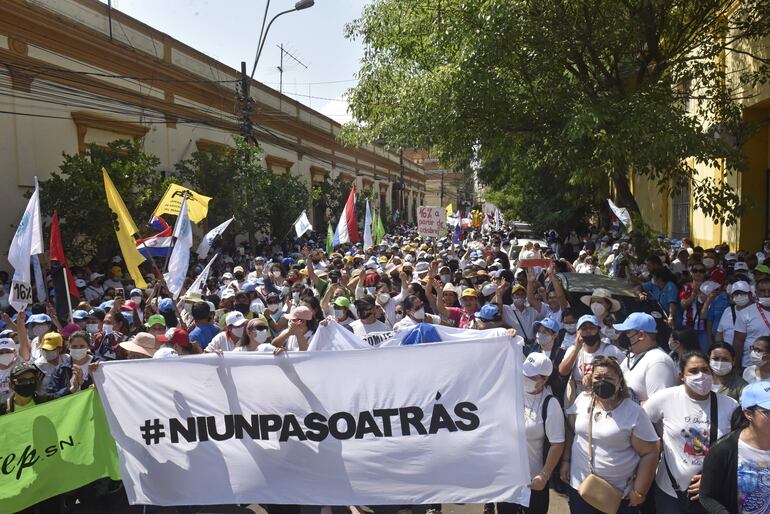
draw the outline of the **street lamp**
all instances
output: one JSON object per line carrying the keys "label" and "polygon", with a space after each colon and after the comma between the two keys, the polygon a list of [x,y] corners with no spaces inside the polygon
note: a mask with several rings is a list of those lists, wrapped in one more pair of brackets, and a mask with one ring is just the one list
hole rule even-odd
{"label": "street lamp", "polygon": [[266,17],[270,2],[268,1],[266,6],[265,15],[263,18],[263,26],[264,30],[260,32],[260,40],[258,44],[258,48],[252,70],[250,78],[253,78],[266,40],[267,35],[272,24],[277,18],[285,14],[310,8],[314,5],[314,0],[300,0],[296,2],[294,8],[280,12],[271,19],[266,28],[264,28],[264,20]]}

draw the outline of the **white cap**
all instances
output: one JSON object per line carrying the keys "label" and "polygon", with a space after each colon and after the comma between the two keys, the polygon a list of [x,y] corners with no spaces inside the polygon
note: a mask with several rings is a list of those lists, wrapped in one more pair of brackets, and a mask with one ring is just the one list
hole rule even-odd
{"label": "white cap", "polygon": [[179,358],[177,351],[172,348],[166,347],[162,347],[155,352],[152,358],[157,359]]}
{"label": "white cap", "polygon": [[87,284],[85,280],[81,279],[76,279],[75,282],[76,287],[81,288],[83,288],[87,286]]}
{"label": "white cap", "polygon": [[489,282],[483,286],[481,290],[481,294],[486,297],[495,294],[497,289],[496,285],[492,282]]}
{"label": "white cap", "polygon": [[709,295],[720,287],[720,284],[710,280],[707,280],[702,283],[700,287],[700,291],[705,295]]}
{"label": "white cap", "polygon": [[549,377],[553,371],[553,363],[544,353],[534,352],[528,355],[525,360],[522,368],[524,375],[528,377],[543,376]]}
{"label": "white cap", "polygon": [[731,290],[730,294],[735,294],[736,292],[751,293],[751,287],[747,282],[743,281],[739,281],[732,284]]}
{"label": "white cap", "polygon": [[92,282],[96,280],[96,279],[104,277],[104,275],[100,273],[96,272],[92,272],[88,280]]}
{"label": "white cap", "polygon": [[7,349],[11,350],[15,350],[16,346],[14,342],[11,338],[7,337],[3,338],[0,338],[0,350]]}
{"label": "white cap", "polygon": [[225,324],[228,326],[234,326],[239,327],[246,323],[246,319],[242,313],[238,311],[233,311],[228,313],[225,319]]}
{"label": "white cap", "polygon": [[749,271],[748,263],[744,262],[735,262],[733,269],[735,271]]}
{"label": "white cap", "polygon": [[251,312],[255,314],[260,315],[264,312],[265,308],[265,307],[262,301],[258,298],[256,298],[251,302],[250,307]]}
{"label": "white cap", "polygon": [[234,290],[230,288],[226,288],[222,293],[221,298],[223,300],[231,298],[234,298],[235,294]]}

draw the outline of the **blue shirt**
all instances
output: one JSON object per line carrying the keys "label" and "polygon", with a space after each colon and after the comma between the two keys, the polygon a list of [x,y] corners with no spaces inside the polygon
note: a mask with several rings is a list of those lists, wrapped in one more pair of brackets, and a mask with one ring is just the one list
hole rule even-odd
{"label": "blue shirt", "polygon": [[672,303],[679,305],[678,288],[673,282],[667,282],[662,289],[655,285],[651,280],[642,285],[642,289],[651,295],[654,299],[658,301],[668,314],[669,304]]}
{"label": "blue shirt", "polygon": [[191,341],[196,342],[203,350],[210,343],[214,336],[220,332],[220,329],[215,325],[211,323],[206,323],[198,326],[190,332],[189,336]]}
{"label": "blue shirt", "polygon": [[724,311],[729,307],[728,293],[722,292],[711,303],[707,312],[706,320],[712,320],[712,336],[716,336],[718,326]]}

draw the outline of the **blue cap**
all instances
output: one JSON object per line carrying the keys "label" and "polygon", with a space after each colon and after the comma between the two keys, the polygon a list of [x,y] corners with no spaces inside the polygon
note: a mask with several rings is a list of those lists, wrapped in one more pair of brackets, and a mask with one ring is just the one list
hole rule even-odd
{"label": "blue cap", "polygon": [[72,314],[73,320],[83,320],[87,318],[89,313],[84,310],[75,310]]}
{"label": "blue cap", "polygon": [[627,317],[623,323],[617,324],[613,324],[613,327],[618,331],[624,331],[635,330],[648,333],[657,333],[657,326],[654,318],[649,314],[641,312],[634,312]]}
{"label": "blue cap", "polygon": [[590,323],[596,326],[597,328],[601,326],[601,325],[597,318],[593,315],[588,314],[590,315],[584,315],[580,317],[577,323],[577,327],[579,330],[581,326],[585,323]]}
{"label": "blue cap", "polygon": [[476,317],[481,319],[485,321],[493,321],[498,314],[498,310],[497,305],[489,303],[491,304],[485,304],[476,315]]}
{"label": "blue cap", "polygon": [[560,330],[560,323],[553,319],[548,317],[543,319],[535,322],[533,325],[534,330],[537,330],[538,326],[542,326],[546,328],[555,333],[558,333]]}
{"label": "blue cap", "polygon": [[420,323],[413,327],[409,332],[402,340],[401,345],[410,345],[428,343],[440,342],[441,340],[440,336],[435,328],[432,324],[424,323]]}
{"label": "blue cap", "polygon": [[121,313],[122,315],[125,319],[128,324],[133,324],[133,314],[127,311],[122,311]]}
{"label": "blue cap", "polygon": [[765,409],[770,409],[770,382],[764,381],[759,381],[748,384],[743,390],[740,399],[740,405],[742,409],[747,409],[751,407],[758,406]]}
{"label": "blue cap", "polygon": [[291,257],[286,257],[281,260],[281,264],[285,266],[292,266],[296,264],[296,261]]}
{"label": "blue cap", "polygon": [[263,286],[265,285],[265,281],[264,278],[260,277],[261,278],[257,278],[255,284],[258,286]]}
{"label": "blue cap", "polygon": [[246,293],[251,293],[256,291],[256,284],[252,282],[245,282],[243,286],[242,287],[242,291]]}
{"label": "blue cap", "polygon": [[26,324],[31,324],[38,323],[36,324],[45,323],[51,323],[51,318],[46,314],[33,314],[27,318]]}
{"label": "blue cap", "polygon": [[107,300],[99,305],[99,309],[106,312],[110,310],[112,308],[114,301],[112,300]]}
{"label": "blue cap", "polygon": [[158,304],[158,308],[160,312],[173,312],[174,310],[174,305],[172,299],[168,298],[164,298],[160,300]]}

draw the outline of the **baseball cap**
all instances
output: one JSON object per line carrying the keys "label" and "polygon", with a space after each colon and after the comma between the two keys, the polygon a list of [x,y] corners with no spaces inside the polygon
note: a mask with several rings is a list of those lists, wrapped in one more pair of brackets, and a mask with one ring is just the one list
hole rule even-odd
{"label": "baseball cap", "polygon": [[166,325],[166,321],[164,317],[162,315],[158,314],[152,314],[147,320],[144,326],[151,327],[154,325],[159,324],[165,327]]}
{"label": "baseball cap", "polygon": [[10,378],[14,379],[23,374],[30,371],[34,371],[37,375],[42,374],[42,372],[34,363],[28,362],[24,362],[14,367],[10,374]]}
{"label": "baseball cap", "polygon": [[735,294],[737,292],[751,293],[751,287],[747,282],[743,281],[736,281],[732,286],[731,290],[731,294]]}
{"label": "baseball cap", "polygon": [[577,323],[577,327],[579,330],[584,323],[590,323],[598,328],[598,327],[602,326],[601,325],[597,318],[593,315],[588,314],[580,317]]}
{"label": "baseball cap", "polygon": [[179,358],[179,356],[175,349],[167,347],[164,347],[157,350],[154,354],[152,358],[157,359]]}
{"label": "baseball cap", "polygon": [[143,290],[139,288],[134,288],[130,290],[129,296],[143,296],[144,294]]}
{"label": "baseball cap", "polygon": [[94,282],[96,280],[100,278],[103,278],[104,276],[103,274],[96,272],[94,272],[90,274],[89,279],[90,282]]}
{"label": "baseball cap", "polygon": [[304,320],[311,320],[313,316],[311,309],[305,306],[298,306],[293,308],[291,312],[285,316],[289,320],[299,319]]}
{"label": "baseball cap", "polygon": [[49,332],[44,335],[42,340],[41,349],[46,350],[53,350],[57,349],[61,347],[63,343],[63,339],[61,334],[54,332]]}
{"label": "baseball cap", "polygon": [[498,313],[498,309],[497,305],[493,304],[485,304],[476,315],[476,317],[481,319],[485,321],[493,321],[497,317]]}
{"label": "baseball cap", "polygon": [[82,279],[76,279],[75,282],[76,287],[80,289],[81,288],[85,288],[87,285],[86,281]]}
{"label": "baseball cap", "polygon": [[478,292],[476,289],[472,288],[467,288],[461,293],[461,298],[471,297],[472,298],[478,298]]}
{"label": "baseball cap", "polygon": [[86,319],[88,316],[88,312],[84,310],[74,310],[72,314],[73,319],[76,320],[80,321]]}
{"label": "baseball cap", "polygon": [[248,282],[244,283],[242,288],[242,292],[248,293],[255,292],[256,290],[256,284],[252,282],[248,281]]}
{"label": "baseball cap", "polygon": [[735,271],[749,271],[749,268],[747,263],[740,261],[742,262],[736,262],[733,267],[734,272]]}
{"label": "baseball cap", "polygon": [[228,288],[223,291],[221,295],[221,299],[223,300],[236,297],[235,296],[235,291],[230,288]]}
{"label": "baseball cap", "polygon": [[174,306],[173,301],[169,298],[162,298],[158,303],[158,308],[160,312],[173,312],[174,310]]}
{"label": "baseball cap", "polygon": [[528,377],[543,376],[550,376],[553,371],[553,364],[549,358],[545,354],[538,352],[533,352],[527,356],[522,366],[523,374]]}
{"label": "baseball cap", "polygon": [[538,326],[542,326],[552,331],[553,332],[558,333],[560,329],[560,323],[553,319],[548,317],[544,318],[544,319],[537,321],[533,324],[533,328],[537,331]]}
{"label": "baseball cap", "polygon": [[170,328],[165,334],[156,337],[157,341],[161,343],[167,343],[176,344],[183,347],[190,346],[190,341],[188,333],[180,327]]}
{"label": "baseball cap", "polygon": [[657,333],[657,328],[655,320],[650,314],[639,312],[634,312],[629,315],[623,323],[617,324],[613,324],[613,327],[618,331],[624,331],[635,330],[648,333]]}
{"label": "baseball cap", "polygon": [[233,268],[233,273],[237,273],[239,272],[244,273],[245,271],[243,267],[241,266],[237,266]]}
{"label": "baseball cap", "polygon": [[522,285],[517,283],[518,284],[513,285],[511,289],[511,294],[514,294],[518,292],[519,291],[525,291],[525,289]]}
{"label": "baseball cap", "polygon": [[761,264],[759,265],[758,265],[754,268],[754,272],[757,272],[766,274],[770,274],[770,269],[767,265]]}
{"label": "baseball cap", "polygon": [[225,320],[225,324],[228,326],[234,326],[239,327],[246,323],[246,319],[242,313],[238,311],[232,311],[227,314]]}
{"label": "baseball cap", "polygon": [[68,338],[73,334],[78,331],[81,330],[79,326],[80,325],[74,324],[76,323],[71,323],[66,325],[61,329],[61,336],[64,338]]}
{"label": "baseball cap", "polygon": [[341,296],[336,298],[333,302],[335,306],[346,308],[349,308],[351,302],[350,302],[349,298],[348,298],[344,296]]}
{"label": "baseball cap", "polygon": [[27,318],[26,325],[33,324],[51,323],[51,317],[46,314],[33,314]]}
{"label": "baseball cap", "polygon": [[6,350],[4,349],[13,350],[16,348],[14,341],[11,338],[7,337],[2,337],[4,338],[0,338],[0,350]]}
{"label": "baseball cap", "polygon": [[483,296],[487,297],[495,294],[497,290],[497,287],[493,282],[489,282],[483,286],[481,292]]}
{"label": "baseball cap", "polygon": [[122,276],[123,273],[121,268],[118,266],[113,266],[110,270],[111,275],[117,275]]}
{"label": "baseball cap", "polygon": [[770,382],[764,381],[758,381],[747,385],[743,390],[740,399],[740,404],[742,409],[747,409],[751,407],[758,406],[764,409],[770,409]]}

